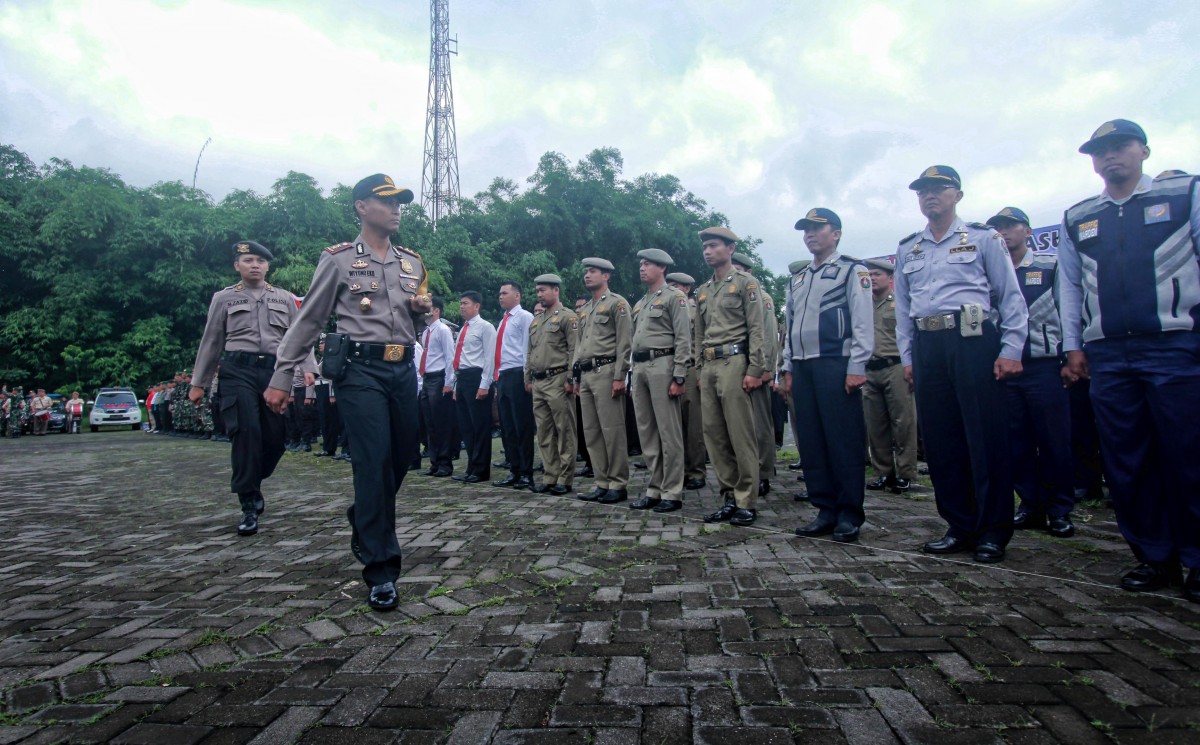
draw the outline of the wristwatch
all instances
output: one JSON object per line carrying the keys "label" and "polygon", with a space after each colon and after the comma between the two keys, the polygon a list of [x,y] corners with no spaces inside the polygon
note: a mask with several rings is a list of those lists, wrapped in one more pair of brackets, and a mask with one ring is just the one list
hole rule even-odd
{"label": "wristwatch", "polygon": [[686,385],[686,377],[678,376],[674,376],[673,381],[678,385]]}

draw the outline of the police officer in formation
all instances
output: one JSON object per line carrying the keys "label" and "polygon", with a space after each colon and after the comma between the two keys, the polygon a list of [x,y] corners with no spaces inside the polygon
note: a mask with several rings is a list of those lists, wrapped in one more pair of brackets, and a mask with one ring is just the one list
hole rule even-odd
{"label": "police officer in formation", "polygon": [[[1144,129],[1132,121],[1117,119],[1103,123],[1078,150],[1091,157],[1094,170],[1104,182],[1104,191],[1067,209],[1063,218],[1058,281],[1068,380],[1092,379],[1090,387],[1110,491],[1119,527],[1140,564],[1122,578],[1121,586],[1130,591],[1153,591],[1182,583],[1185,598],[1200,603],[1200,418],[1200,333],[1200,179],[1184,174],[1152,180],[1142,169],[1150,153]],[[1184,581],[1181,565],[1189,570]]]}
{"label": "police officer in formation", "polygon": [[[266,510],[261,485],[274,471],[284,451],[285,419],[267,407],[263,399],[275,367],[278,346],[298,313],[296,298],[292,293],[267,283],[266,276],[273,256],[267,248],[253,241],[241,241],[233,245],[233,265],[241,281],[215,293],[210,303],[206,324],[196,357],[188,397],[193,404],[199,404],[205,396],[205,390],[220,364],[222,379],[223,419],[227,433],[231,438],[231,490],[238,495],[242,516],[236,532],[243,536],[254,535],[258,529],[258,517]],[[311,363],[299,369],[311,376]]]}
{"label": "police officer in formation", "polygon": [[649,481],[645,494],[629,506],[634,509],[652,509],[660,514],[681,509],[684,481],[684,447],[680,403],[686,389],[688,368],[691,357],[691,323],[686,295],[666,283],[664,271],[675,263],[671,256],[661,249],[649,248],[638,252],[640,279],[647,289],[646,294],[634,305],[632,313],[632,393],[641,448],[649,474]]}
{"label": "police officer in formation", "polygon": [[843,231],[839,216],[827,208],[813,208],[794,227],[804,232],[805,245],[813,255],[812,263],[791,280],[785,310],[786,336],[783,353],[786,364],[781,389],[792,392],[800,456],[804,464],[808,495],[818,512],[815,519],[795,531],[800,536],[832,535],[834,541],[856,542],[864,519],[865,472],[863,466],[863,444],[866,438],[861,389],[866,384],[865,367],[874,347],[874,326],[868,270],[861,262],[836,253]]}
{"label": "police officer in formation", "polygon": [[905,380],[896,339],[895,299],[891,289],[895,265],[888,259],[871,259],[866,262],[871,283],[874,325],[874,351],[865,366],[867,381],[863,389],[863,401],[871,461],[877,477],[866,484],[868,489],[877,490],[888,489],[897,494],[907,491],[917,476],[917,450],[918,440],[915,404],[911,388]]}
{"label": "police officer in formation", "polygon": [[578,496],[585,501],[597,501],[608,504],[626,500],[628,495],[629,465],[625,415],[626,375],[629,369],[631,334],[630,308],[625,298],[609,290],[608,283],[615,266],[609,260],[591,257],[581,261],[585,269],[583,280],[592,297],[579,314],[580,336],[572,365],[575,372],[575,392],[580,398],[585,439],[595,476],[595,486],[591,492]]}
{"label": "police officer in formation", "polygon": [[705,261],[714,275],[697,289],[697,364],[701,366],[701,396],[705,442],[716,474],[723,503],[720,509],[706,516],[706,523],[727,521],[734,525],[749,526],[756,521],[760,456],[754,429],[754,417],[749,393],[763,385],[763,376],[768,370],[765,355],[762,289],[753,277],[735,268],[731,261],[739,238],[728,228],[715,226],[699,232]]}
{"label": "police officer in formation", "polygon": [[686,378],[686,389],[681,399],[681,415],[685,448],[684,471],[684,489],[700,489],[706,485],[706,462],[707,456],[704,443],[699,381],[699,369],[695,359],[698,346],[695,339],[696,317],[696,302],[691,292],[696,280],[692,276],[682,272],[673,272],[666,275],[666,282],[686,295],[688,303],[689,324],[692,330],[691,351]]}
{"label": "police officer in formation", "polygon": [[561,278],[556,274],[549,273],[537,276],[534,281],[538,300],[545,310],[530,323],[527,360],[524,373],[526,389],[531,393],[539,448],[543,465],[543,481],[531,487],[532,492],[565,495],[572,488],[576,450],[576,427],[574,390],[571,380],[571,366],[578,341],[578,316],[561,302]]}
{"label": "police officer in formation", "polygon": [[[770,491],[770,479],[775,475],[776,454],[773,435],[774,429],[772,407],[772,387],[779,362],[781,348],[779,343],[778,326],[774,304],[769,294],[764,292],[761,296],[764,327],[763,335],[764,343],[763,353],[765,370],[762,376],[762,385],[750,392],[757,446],[759,451],[758,496],[766,496]],[[735,251],[731,260],[737,269],[753,277],[753,260],[746,254]]]}
{"label": "police officer in formation", "polygon": [[334,380],[353,457],[354,503],[346,512],[352,529],[351,550],[363,565],[362,578],[369,589],[368,604],[379,611],[395,608],[399,599],[394,585],[401,568],[401,553],[396,534],[396,496],[416,452],[416,370],[412,352],[431,306],[424,264],[417,253],[390,242],[400,224],[400,206],[412,201],[413,193],[382,173],[359,180],[353,190],[354,208],[362,229],[354,241],[328,246],[321,255],[303,305],[279,347],[275,371],[265,397],[272,410],[281,413],[285,409],[293,370],[305,360],[332,312],[337,312],[337,332],[344,335],[344,368],[331,375],[330,361],[336,351],[329,348],[334,335],[327,336],[323,373]]}
{"label": "police officer in formation", "polygon": [[903,239],[898,247],[895,287],[898,344],[907,379],[915,385],[916,399],[938,511],[949,526],[943,538],[925,543],[923,551],[939,555],[973,550],[976,562],[992,563],[1002,561],[1013,530],[1013,486],[1008,449],[1007,393],[1003,382],[1020,374],[1029,316],[1004,242],[992,227],[979,223],[966,223],[957,217],[956,206],[963,196],[959,174],[947,165],[932,165],[910,184],[928,225]]}
{"label": "police officer in formation", "polygon": [[1074,504],[1073,465],[1070,442],[1070,400],[1061,376],[1062,338],[1058,304],[1054,290],[1057,267],[1055,256],[1032,254],[1027,245],[1032,232],[1026,212],[1014,207],[1006,207],[986,222],[999,232],[1010,255],[1028,311],[1028,330],[1022,357],[1023,373],[1007,382],[1010,423],[1011,461],[1015,490],[1020,500],[1014,519],[1014,529],[1044,529],[1053,536],[1064,538],[1075,534],[1070,517]]}

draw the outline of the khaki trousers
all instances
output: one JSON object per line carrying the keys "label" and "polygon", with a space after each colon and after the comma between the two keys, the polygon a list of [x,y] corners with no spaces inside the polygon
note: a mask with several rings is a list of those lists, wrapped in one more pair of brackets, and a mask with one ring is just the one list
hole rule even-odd
{"label": "khaki trousers", "polygon": [[772,412],[772,394],[769,384],[764,384],[750,393],[754,422],[756,442],[759,455],[759,463],[758,478],[762,480],[769,480],[775,476],[776,454],[774,442],[774,422]]}
{"label": "khaki trousers", "polygon": [[629,478],[628,444],[625,423],[625,402],[623,396],[612,397],[612,365],[604,365],[599,368],[582,373],[580,383],[580,398],[583,420],[585,440],[595,475],[595,485],[600,488],[618,490],[626,488]]}
{"label": "khaki trousers", "polygon": [[869,441],[871,462],[878,476],[894,476],[910,480],[917,479],[917,427],[914,397],[904,377],[903,364],[896,364],[884,369],[866,372],[867,382],[864,388],[864,415]]}
{"label": "khaki trousers", "polygon": [[681,399],[669,397],[669,388],[673,378],[674,358],[670,355],[643,362],[634,363],[632,375],[633,401],[641,447],[649,475],[649,484],[646,491],[647,497],[681,501],[684,472],[684,448],[682,436]]}
{"label": "khaki trousers", "polygon": [[750,396],[741,388],[748,364],[747,358],[742,354],[733,357],[705,362],[701,372],[701,381],[704,439],[722,494],[727,495],[731,492],[739,508],[755,509],[757,497],[757,476],[759,472],[759,456]]}
{"label": "khaki trousers", "polygon": [[685,451],[684,469],[686,479],[705,479],[706,475],[705,461],[706,453],[704,441],[702,408],[699,383],[700,377],[699,368],[693,367],[688,369],[686,390],[681,403],[681,414]]}
{"label": "khaki trousers", "polygon": [[574,397],[564,391],[564,384],[568,378],[566,371],[545,379],[532,381],[532,398],[538,445],[544,468],[543,484],[559,484],[569,488],[573,481],[577,443],[574,404]]}

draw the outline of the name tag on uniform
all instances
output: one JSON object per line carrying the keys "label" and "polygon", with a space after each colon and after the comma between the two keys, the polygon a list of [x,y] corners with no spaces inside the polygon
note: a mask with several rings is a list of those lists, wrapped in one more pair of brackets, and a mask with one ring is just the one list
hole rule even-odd
{"label": "name tag on uniform", "polygon": [[1025,284],[1028,285],[1043,285],[1043,277],[1041,271],[1031,272],[1026,273]]}
{"label": "name tag on uniform", "polygon": [[1169,203],[1163,203],[1146,207],[1144,211],[1144,224],[1150,224],[1165,222],[1170,220],[1170,207]]}
{"label": "name tag on uniform", "polygon": [[949,254],[957,254],[967,252],[975,252],[977,249],[975,245],[963,245],[949,248]]}
{"label": "name tag on uniform", "polygon": [[1079,229],[1079,240],[1081,241],[1096,238],[1098,237],[1099,231],[1098,220],[1092,220],[1080,224]]}

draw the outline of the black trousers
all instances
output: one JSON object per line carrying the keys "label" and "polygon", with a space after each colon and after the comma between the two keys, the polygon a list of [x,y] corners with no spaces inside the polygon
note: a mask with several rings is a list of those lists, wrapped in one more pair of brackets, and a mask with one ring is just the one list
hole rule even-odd
{"label": "black trousers", "polygon": [[416,445],[417,427],[416,372],[410,359],[399,363],[350,359],[344,377],[337,385],[336,394],[353,459],[354,502],[347,514],[351,525],[357,535],[364,565],[362,579],[369,586],[395,581],[401,571],[401,554],[396,534],[396,496],[408,471]]}
{"label": "black trousers", "polygon": [[948,534],[961,540],[991,542],[1005,547],[1013,534],[1014,487],[1010,459],[1007,387],[994,377],[993,367],[1000,350],[999,333],[991,322],[985,323],[981,337],[962,337],[957,329],[915,332],[913,351],[915,395],[938,512],[949,525]]}
{"label": "black trousers", "polygon": [[221,395],[219,387],[218,391],[211,396],[211,412],[213,431],[214,434],[226,434],[226,429],[220,407]]}
{"label": "black trousers", "polygon": [[456,430],[455,422],[457,414],[455,409],[453,395],[443,393],[445,385],[445,371],[426,372],[419,396],[419,405],[426,424],[430,462],[430,468],[453,470],[452,457],[459,447],[454,441]]}
{"label": "black trousers", "polygon": [[286,425],[284,416],[271,412],[263,398],[273,372],[272,368],[250,366],[228,359],[221,363],[221,396],[222,418],[231,441],[232,491],[241,495],[251,495],[260,491],[262,482],[272,474],[284,451]]}
{"label": "black trousers", "polygon": [[331,455],[336,453],[341,429],[340,415],[336,402],[330,402],[330,388],[328,384],[320,384],[315,387],[316,409],[319,429],[322,439],[322,450]]}
{"label": "black trousers", "polygon": [[506,459],[511,465],[511,471],[514,476],[532,478],[533,466],[534,437],[536,430],[536,426],[533,415],[532,396],[524,387],[524,372],[522,368],[511,368],[501,372],[496,384],[503,445]]}
{"label": "black trousers", "polygon": [[466,448],[468,461],[464,473],[484,479],[490,479],[491,454],[492,404],[493,393],[490,388],[486,397],[482,399],[475,398],[481,383],[482,372],[480,368],[459,369],[456,382],[456,408],[459,425]]}
{"label": "black trousers", "polygon": [[799,455],[804,465],[805,480],[811,503],[819,509],[818,518],[845,526],[861,526],[864,521],[865,472],[863,458],[866,436],[861,390],[846,395],[845,384],[848,361],[847,357],[829,357],[793,361],[792,397],[796,416]]}

